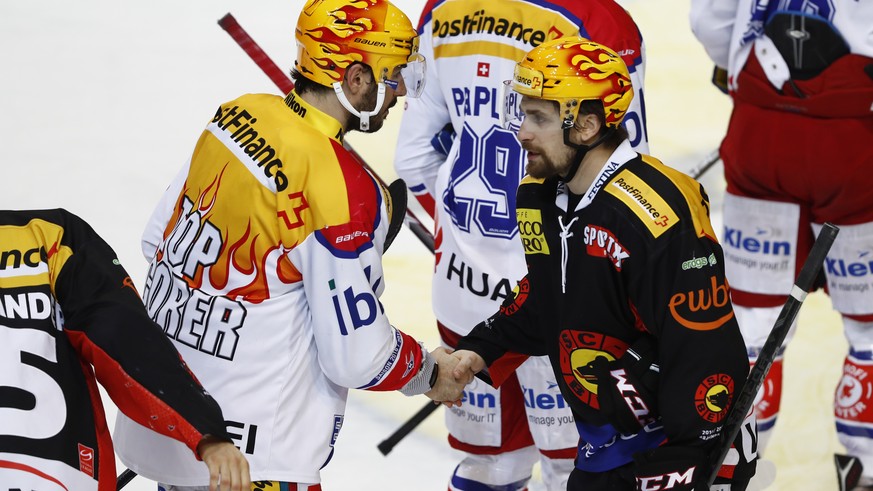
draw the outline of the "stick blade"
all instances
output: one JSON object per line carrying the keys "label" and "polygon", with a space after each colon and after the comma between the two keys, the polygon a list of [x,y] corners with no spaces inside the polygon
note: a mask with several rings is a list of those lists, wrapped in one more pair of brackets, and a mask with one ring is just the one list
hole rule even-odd
{"label": "stick blade", "polygon": [[837,474],[839,491],[849,491],[856,487],[862,474],[863,466],[857,457],[839,454],[834,455]]}

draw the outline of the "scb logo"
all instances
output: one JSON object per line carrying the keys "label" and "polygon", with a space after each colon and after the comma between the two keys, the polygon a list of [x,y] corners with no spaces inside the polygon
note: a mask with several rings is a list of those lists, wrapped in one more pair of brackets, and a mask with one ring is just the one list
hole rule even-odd
{"label": "scb logo", "polygon": [[[329,289],[334,293],[331,297],[341,334],[349,335],[349,324],[353,330],[372,324],[375,320],[378,313],[384,313],[384,309],[370,290],[356,293],[351,286],[347,288],[340,293],[336,291],[335,280],[329,280]],[[366,272],[369,273],[369,267]]]}

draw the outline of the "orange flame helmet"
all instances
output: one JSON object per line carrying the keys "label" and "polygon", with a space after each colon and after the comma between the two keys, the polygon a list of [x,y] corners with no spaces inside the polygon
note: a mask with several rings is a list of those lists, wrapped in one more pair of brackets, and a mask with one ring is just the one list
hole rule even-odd
{"label": "orange flame helmet", "polygon": [[606,127],[617,128],[627,111],[633,98],[633,90],[628,70],[620,56],[607,47],[578,36],[569,36],[546,42],[533,49],[516,66],[511,84],[514,91],[522,95],[559,102],[564,128],[572,127],[577,118],[581,101],[588,100],[601,100],[604,106]]}
{"label": "orange flame helmet", "polygon": [[413,61],[418,54],[418,35],[407,16],[388,0],[308,0],[298,19],[295,36],[298,44],[298,56],[294,66],[303,76],[321,85],[330,86],[335,82],[342,82],[345,71],[354,61],[364,63],[371,68],[377,81],[389,80],[397,66]]}

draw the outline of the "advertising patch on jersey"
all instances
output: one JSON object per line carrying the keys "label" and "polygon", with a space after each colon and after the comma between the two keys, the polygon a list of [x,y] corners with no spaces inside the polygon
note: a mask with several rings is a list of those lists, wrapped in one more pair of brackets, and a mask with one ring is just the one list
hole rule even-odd
{"label": "advertising patch on jersey", "polygon": [[509,299],[500,306],[500,313],[509,316],[515,314],[525,302],[528,297],[530,290],[530,284],[526,276],[524,277],[513,290],[513,295],[511,300]]}
{"label": "advertising patch on jersey", "polygon": [[713,423],[719,423],[726,417],[734,394],[734,380],[727,374],[718,373],[706,377],[699,385],[695,393],[695,407],[699,415],[708,422]]}
{"label": "advertising patch on jersey", "polygon": [[688,329],[700,331],[708,331],[718,329],[735,316],[729,302],[730,294],[728,283],[725,279],[720,285],[716,276],[710,276],[709,284],[697,289],[677,293],[671,296],[668,306],[670,314],[675,321]]}
{"label": "advertising patch on jersey", "polygon": [[95,457],[93,449],[80,443],[78,445],[79,465],[80,471],[91,477],[94,477],[94,465]]}
{"label": "advertising patch on jersey", "polygon": [[870,361],[864,362],[850,355],[843,367],[843,374],[835,394],[834,412],[836,417],[843,420],[856,421],[866,424],[873,419],[873,406],[871,402],[873,391],[873,366],[869,365]]}
{"label": "advertising patch on jersey", "polygon": [[715,266],[718,262],[713,252],[707,257],[696,257],[682,262],[681,267],[682,270],[685,271],[693,269],[701,269],[708,266]]}
{"label": "advertising patch on jersey", "polygon": [[550,254],[547,242],[544,235],[543,230],[541,211],[537,209],[524,209],[520,208],[516,210],[518,226],[524,249],[525,254]]}
{"label": "advertising patch on jersey", "polygon": [[616,197],[625,204],[638,216],[654,237],[658,237],[681,220],[678,216],[662,197],[640,178],[628,170],[622,170],[604,189],[609,193]]}
{"label": "advertising patch on jersey", "polygon": [[371,237],[371,231],[365,229],[361,223],[347,223],[339,225],[326,227],[316,232],[316,237],[335,255],[339,257],[352,257],[372,246]]}
{"label": "advertising patch on jersey", "polygon": [[599,403],[597,399],[597,381],[589,364],[601,356],[611,362],[620,357],[627,349],[628,345],[623,341],[605,334],[585,331],[563,330],[559,336],[559,362],[563,379],[573,394],[582,402],[595,409],[599,409]]}
{"label": "advertising patch on jersey", "polygon": [[629,251],[621,244],[610,230],[594,225],[586,225],[583,234],[587,254],[594,257],[609,259],[616,271],[621,271],[622,267],[622,262],[629,257]]}
{"label": "advertising patch on jersey", "polygon": [[[727,192],[724,197],[723,232],[720,237],[725,265],[731,284],[736,288],[745,292],[782,295],[789,291],[794,283],[800,220],[800,206],[793,203],[780,203],[737,196]],[[833,247],[827,256],[834,257]],[[846,236],[841,229],[840,241]]]}

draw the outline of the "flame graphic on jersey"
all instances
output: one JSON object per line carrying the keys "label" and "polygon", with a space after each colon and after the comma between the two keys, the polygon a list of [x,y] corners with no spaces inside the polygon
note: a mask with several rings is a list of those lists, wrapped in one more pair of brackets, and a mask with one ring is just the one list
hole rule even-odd
{"label": "flame graphic on jersey", "polygon": [[368,55],[366,51],[353,48],[352,38],[363,37],[368,31],[377,30],[384,30],[383,26],[377,25],[373,18],[368,17],[354,13],[355,9],[374,13],[373,17],[385,19],[386,3],[376,0],[359,0],[349,2],[345,5],[328,13],[333,20],[325,25],[304,30],[302,34],[320,43],[321,50],[324,56],[319,56],[314,52],[309,53],[312,60],[332,79],[336,81],[342,81],[341,73],[333,68],[339,68],[343,69],[355,62],[367,62]]}
{"label": "flame graphic on jersey", "polygon": [[[253,229],[251,217],[241,217],[236,213],[230,213],[228,209],[240,206],[229,202],[232,198],[219,199],[223,177],[226,167],[191,200],[194,204],[192,212],[200,215],[200,228],[207,222],[220,231],[222,245],[215,262],[209,266],[197,268],[193,278],[182,276],[191,288],[201,289],[205,279],[212,289],[223,292],[224,296],[253,303],[259,303],[270,297],[268,275],[271,265],[280,281],[287,284],[299,281],[302,277],[278,245]],[[165,241],[185,219],[181,217],[183,209],[182,200],[194,194],[187,181],[165,235]],[[161,260],[166,252],[159,249],[157,259]]]}
{"label": "flame graphic on jersey", "polygon": [[595,83],[594,85],[600,88],[599,94],[592,91],[591,95],[595,95],[603,101],[608,126],[619,124],[631,102],[632,96],[630,79],[621,72],[611,69],[610,65],[616,62],[623,64],[621,60],[607,50],[592,47],[591,44],[573,45],[568,54],[570,64],[576,67],[582,76]]}

